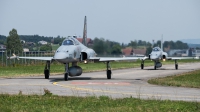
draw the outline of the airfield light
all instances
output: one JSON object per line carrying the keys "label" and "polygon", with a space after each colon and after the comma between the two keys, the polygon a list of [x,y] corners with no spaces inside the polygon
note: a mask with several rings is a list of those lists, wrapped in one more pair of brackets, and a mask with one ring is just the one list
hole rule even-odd
{"label": "airfield light", "polygon": [[166,59],[163,59],[163,61],[166,61]]}

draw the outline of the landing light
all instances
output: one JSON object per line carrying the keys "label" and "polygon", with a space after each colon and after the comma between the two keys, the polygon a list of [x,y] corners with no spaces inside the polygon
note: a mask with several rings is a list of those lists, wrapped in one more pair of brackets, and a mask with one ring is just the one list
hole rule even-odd
{"label": "landing light", "polygon": [[84,64],[87,64],[87,60],[84,60]]}
{"label": "landing light", "polygon": [[166,61],[166,59],[163,59],[163,61]]}

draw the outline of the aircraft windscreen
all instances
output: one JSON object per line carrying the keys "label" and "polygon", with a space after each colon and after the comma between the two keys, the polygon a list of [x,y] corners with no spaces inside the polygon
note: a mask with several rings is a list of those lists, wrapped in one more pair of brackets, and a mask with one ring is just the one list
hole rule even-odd
{"label": "aircraft windscreen", "polygon": [[65,40],[62,45],[74,45],[73,41],[71,40]]}
{"label": "aircraft windscreen", "polygon": [[153,51],[160,51],[160,49],[158,48],[153,48]]}

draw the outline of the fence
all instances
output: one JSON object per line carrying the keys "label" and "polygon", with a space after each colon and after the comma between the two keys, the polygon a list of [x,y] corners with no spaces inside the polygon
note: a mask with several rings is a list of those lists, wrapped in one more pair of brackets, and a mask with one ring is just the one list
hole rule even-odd
{"label": "fence", "polygon": [[[13,66],[17,64],[24,64],[22,65],[34,64],[44,62],[46,61],[39,60],[23,59],[19,59],[19,60],[15,58],[16,59],[7,59],[7,57],[9,57],[13,56],[13,52],[12,54],[11,51],[1,51],[0,54],[0,66]],[[54,53],[55,52],[49,51],[31,51],[27,52],[14,52],[17,54],[14,54],[20,57],[53,57]]]}

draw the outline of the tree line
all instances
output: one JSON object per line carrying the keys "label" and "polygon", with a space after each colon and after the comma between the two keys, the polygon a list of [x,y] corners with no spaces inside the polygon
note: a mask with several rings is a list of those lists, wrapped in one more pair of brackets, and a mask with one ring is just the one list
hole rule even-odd
{"label": "tree line", "polygon": [[[158,46],[160,47],[161,43],[161,42],[159,39],[156,43],[152,44],[152,43],[141,40],[137,40],[131,41],[127,44],[117,42],[104,39],[105,38],[101,38],[95,37],[93,40],[93,45],[88,47],[95,49],[93,50],[95,50],[97,54],[102,55],[121,55],[122,53],[122,51],[121,50],[127,47],[136,48],[141,48],[146,49],[146,55],[148,55],[151,51],[153,47]],[[8,37],[0,35],[0,44],[4,44],[7,46],[7,50],[11,50],[12,52],[17,51],[22,51],[22,48],[25,47],[27,48],[29,46],[24,46],[21,42],[20,44],[20,40],[24,40],[27,42],[32,42],[36,43],[41,40],[46,41],[50,43],[59,44],[61,45],[62,41],[66,38],[58,36],[56,37],[47,37],[36,35],[18,35],[16,29],[12,29],[9,33],[9,35]],[[188,49],[188,45],[187,44],[180,41],[175,41],[177,42],[171,41],[166,41],[163,43],[163,47],[165,48],[172,49]],[[39,46],[41,51],[42,50],[45,51],[46,49],[51,50],[52,50],[51,45],[49,44],[44,46]],[[35,50],[33,49],[29,48],[31,49],[29,50]],[[37,50],[39,50],[38,48]]]}
{"label": "tree line", "polygon": [[[121,44],[117,42],[106,40],[103,38],[98,38],[96,37],[93,42],[94,42],[93,46],[92,47],[96,52],[97,54],[116,55],[122,54],[121,49],[123,49],[127,47],[135,48],[135,49],[139,48],[142,49],[140,48],[146,49],[146,55],[150,54],[152,50],[153,47],[161,47],[161,42],[159,39],[156,43],[152,44],[152,43],[140,40],[130,41],[130,43],[126,44],[123,43]],[[163,43],[163,47],[169,49],[167,50],[174,49],[187,49],[189,48],[187,44],[180,41],[175,41],[177,42],[171,41],[166,41]]]}

